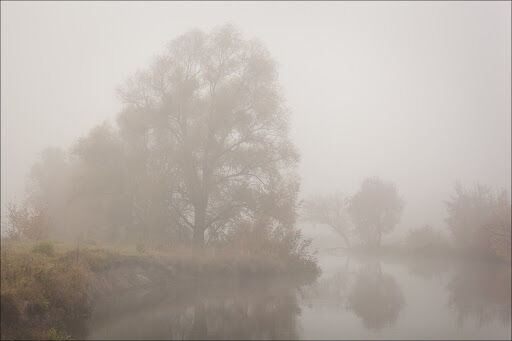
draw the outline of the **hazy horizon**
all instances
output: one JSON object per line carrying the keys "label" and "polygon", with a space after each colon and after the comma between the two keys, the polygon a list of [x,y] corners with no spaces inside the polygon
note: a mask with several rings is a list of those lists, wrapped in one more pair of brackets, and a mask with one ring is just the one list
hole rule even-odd
{"label": "hazy horizon", "polygon": [[42,149],[52,146],[67,148],[105,119],[113,123],[122,106],[115,91],[136,70],[145,68],[155,55],[163,50],[167,42],[194,28],[208,30],[228,22],[234,24],[245,37],[261,39],[279,65],[279,74],[286,102],[291,112],[291,139],[300,152],[301,196],[338,190],[348,195],[355,193],[364,178],[375,175],[394,182],[405,202],[404,217],[393,235],[427,224],[445,230],[444,200],[448,199],[456,180],[469,186],[476,182],[510,190],[511,156],[511,2],[419,2],[377,3],[341,2],[313,3],[181,3],[139,2],[61,3],[1,2],[2,86],[1,117],[1,188],[2,210],[9,201],[23,198],[26,175]]}

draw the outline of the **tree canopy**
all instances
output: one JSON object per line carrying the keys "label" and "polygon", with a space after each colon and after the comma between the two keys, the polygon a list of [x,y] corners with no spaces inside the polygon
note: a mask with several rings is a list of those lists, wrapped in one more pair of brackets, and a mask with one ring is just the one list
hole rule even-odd
{"label": "tree canopy", "polygon": [[136,73],[119,91],[125,107],[118,119],[122,134],[148,157],[155,157],[149,161],[166,180],[170,212],[180,226],[190,228],[197,243],[202,244],[207,231],[209,238],[215,238],[228,228],[245,223],[271,225],[293,223],[295,200],[298,184],[294,171],[299,156],[288,138],[286,112],[279,89],[276,67],[267,50],[257,41],[245,41],[232,26],[223,26],[207,34],[196,29],[172,41],[162,55],[158,56],[148,70]]}
{"label": "tree canopy", "polygon": [[106,123],[94,128],[89,134],[77,141],[69,153],[53,151],[34,167],[31,189],[34,206],[60,207],[60,212],[49,212],[54,226],[71,226],[89,238],[133,238],[162,243],[193,240],[196,244],[225,239],[228,234],[239,228],[258,229],[283,236],[294,229],[299,181],[296,171],[299,155],[288,137],[288,114],[280,89],[276,64],[264,46],[256,40],[245,40],[233,26],[225,25],[206,33],[199,30],[193,30],[171,41],[146,69],[138,71],[118,89],[123,106],[114,127]]}

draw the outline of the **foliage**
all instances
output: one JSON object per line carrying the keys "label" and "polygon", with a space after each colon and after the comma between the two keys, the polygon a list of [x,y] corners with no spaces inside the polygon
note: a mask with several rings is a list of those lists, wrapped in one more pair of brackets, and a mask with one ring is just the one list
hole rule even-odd
{"label": "foliage", "polygon": [[[296,181],[294,176],[284,176],[295,167],[298,156],[288,139],[285,112],[280,95],[275,64],[264,47],[259,43],[244,40],[234,28],[228,25],[219,28],[208,34],[198,30],[192,31],[174,40],[147,71],[137,73],[119,90],[125,106],[119,118],[121,136],[130,136],[130,141],[149,153],[149,165],[165,179],[162,185],[167,186],[167,201],[176,226],[191,230],[195,243],[203,244],[205,233],[215,236],[243,222],[247,217],[258,213],[260,202],[281,188],[286,191],[288,183]],[[289,212],[283,211],[277,221],[288,218]],[[160,168],[165,159],[165,169]]]}
{"label": "foliage", "polygon": [[316,263],[316,258],[310,251],[311,240],[303,238],[302,234],[299,230],[278,228],[272,229],[267,226],[252,226],[246,225],[234,230],[229,234],[227,240],[220,246],[228,250],[238,250],[248,254],[259,255],[266,255],[265,258],[277,260],[287,267],[293,272],[301,272],[315,276],[319,274],[320,270]]}
{"label": "foliage", "polygon": [[104,122],[75,143],[69,152],[53,148],[43,151],[40,161],[33,166],[30,177],[28,207],[45,213],[53,236],[76,240],[120,241],[134,243],[139,241],[151,246],[164,248],[171,245],[216,243],[227,239],[230,232],[244,225],[268,226],[293,234],[296,216],[299,179],[296,173],[298,154],[288,137],[287,113],[280,90],[276,65],[263,45],[256,41],[245,40],[237,30],[227,24],[208,33],[197,30],[189,32],[172,41],[147,69],[136,73],[118,90],[123,107],[114,127]]}
{"label": "foliage", "polygon": [[507,190],[502,190],[498,192],[494,192],[488,187],[477,183],[472,189],[466,189],[461,184],[456,184],[455,189],[455,194],[446,202],[448,213],[447,222],[454,240],[459,247],[468,251],[488,256],[501,255],[505,260],[510,259],[508,255],[510,252],[510,212],[511,208]]}
{"label": "foliage", "polygon": [[48,255],[44,253],[34,256],[30,250],[35,246],[16,243],[2,243],[1,272],[1,295],[2,307],[6,303],[10,312],[8,320],[2,312],[2,339],[22,338],[27,339],[64,339],[73,331],[73,327],[90,312],[90,302],[87,289],[89,274],[88,268],[80,263],[76,263],[72,258],[64,257],[61,252]]}
{"label": "foliage", "polygon": [[511,240],[510,217],[509,219],[509,224],[503,224],[489,227],[488,229],[490,236],[490,241],[491,247],[497,257],[501,259],[506,262],[511,263]]}

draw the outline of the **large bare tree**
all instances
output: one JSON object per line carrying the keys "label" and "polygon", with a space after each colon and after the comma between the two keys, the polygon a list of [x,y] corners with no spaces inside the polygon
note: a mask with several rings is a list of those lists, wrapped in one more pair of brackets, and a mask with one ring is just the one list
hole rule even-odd
{"label": "large bare tree", "polygon": [[210,238],[214,238],[227,228],[249,222],[270,226],[291,225],[295,218],[295,207],[298,182],[295,172],[298,155],[288,138],[287,117],[280,91],[275,63],[261,44],[256,41],[243,40],[236,30],[228,25],[216,29],[209,33],[196,30],[187,33],[171,42],[164,51],[147,70],[138,72],[121,87],[120,92],[124,107],[118,121],[121,133],[134,139],[138,137],[142,146],[159,155],[160,169],[164,169],[170,185],[167,199],[177,223],[192,230],[195,243],[202,245],[205,241],[205,234]]}

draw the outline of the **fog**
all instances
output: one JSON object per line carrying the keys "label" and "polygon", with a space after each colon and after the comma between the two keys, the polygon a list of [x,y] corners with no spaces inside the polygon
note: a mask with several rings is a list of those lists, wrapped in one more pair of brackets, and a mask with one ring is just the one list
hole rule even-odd
{"label": "fog", "polygon": [[402,221],[395,232],[420,224],[444,225],[444,202],[455,181],[471,184],[478,181],[493,186],[510,188],[511,159],[510,4],[506,2],[484,3],[229,3],[9,3],[2,3],[2,202],[23,198],[26,173],[43,147],[51,146],[68,147],[91,128],[104,120],[113,120],[121,108],[115,90],[136,70],[145,67],[169,40],[193,28],[208,29],[227,22],[237,25],[246,37],[261,39],[279,64],[279,75],[291,114],[291,136],[301,155],[302,195],[335,189],[348,193],[354,192],[364,177],[378,175],[395,182],[408,204]]}
{"label": "fog", "polygon": [[[182,245],[222,242],[237,250],[249,240],[273,241],[272,250],[294,264],[294,251],[303,262],[317,261],[322,275],[304,290],[295,279],[266,293],[242,286],[240,296],[230,297],[221,289],[160,288],[143,297],[127,294],[117,303],[105,303],[93,314],[87,328],[79,324],[66,332],[84,338],[208,338],[444,338],[500,338],[510,333],[510,304],[502,304],[510,288],[511,93],[511,2],[474,2],[1,2],[1,193],[2,235],[38,241],[54,238],[76,243],[76,262],[80,251],[93,254],[101,242],[134,246],[141,255],[173,245],[172,259],[187,259],[190,251]],[[207,165],[209,152],[231,153],[210,142],[233,141],[245,134],[256,143],[226,159],[224,166]],[[468,260],[498,262],[497,267],[474,278],[505,278],[505,283],[466,288],[461,282],[470,277]],[[224,65],[222,50],[216,67],[216,47],[241,51],[218,90],[214,70]],[[175,126],[157,117],[164,110],[189,111],[191,138],[175,149],[188,126],[177,113]],[[225,112],[247,103],[256,123],[241,127]],[[313,239],[311,248],[319,252],[315,258],[304,252],[307,242],[291,237],[296,230]],[[232,133],[202,116],[209,104]],[[203,257],[190,256],[199,266],[216,268],[204,259],[220,257],[206,247]],[[469,315],[483,324],[478,330],[460,326]],[[153,268],[137,273],[149,280],[166,276]],[[191,85],[180,77],[181,68],[202,79]],[[247,176],[236,185],[222,185],[222,180],[243,173]],[[335,316],[345,329],[318,328]],[[439,301],[418,299],[419,288],[433,292]],[[254,309],[255,313],[241,323],[233,311]],[[41,219],[52,233],[30,230]],[[198,98],[187,104],[189,86],[197,90]],[[274,299],[278,301],[275,316],[265,314]],[[163,298],[183,296],[195,298],[179,303]],[[253,156],[266,165],[248,169]],[[167,124],[177,131],[170,139],[163,130]],[[373,302],[390,310],[369,312]],[[186,62],[188,58],[207,71],[196,71]],[[193,188],[195,180],[200,178],[205,193]],[[150,118],[143,122],[134,118],[142,111]],[[177,170],[159,173],[174,161]],[[58,147],[61,152],[42,153],[47,147]],[[165,324],[167,313],[173,316],[172,328]],[[118,281],[117,274],[102,280],[106,283]],[[218,183],[205,181],[210,170]],[[70,194],[77,187],[84,186],[78,197]],[[418,260],[410,254],[420,252],[427,260]],[[211,326],[219,311],[226,316]],[[198,322],[196,310],[210,323]],[[196,179],[196,164],[205,161]],[[497,291],[496,297],[485,296],[485,291]],[[417,324],[431,318],[424,329]],[[258,123],[268,135],[259,135]],[[262,235],[251,231],[262,226]],[[240,173],[228,173],[240,166]],[[408,258],[402,265],[396,258]],[[473,269],[485,269],[479,262]]]}

